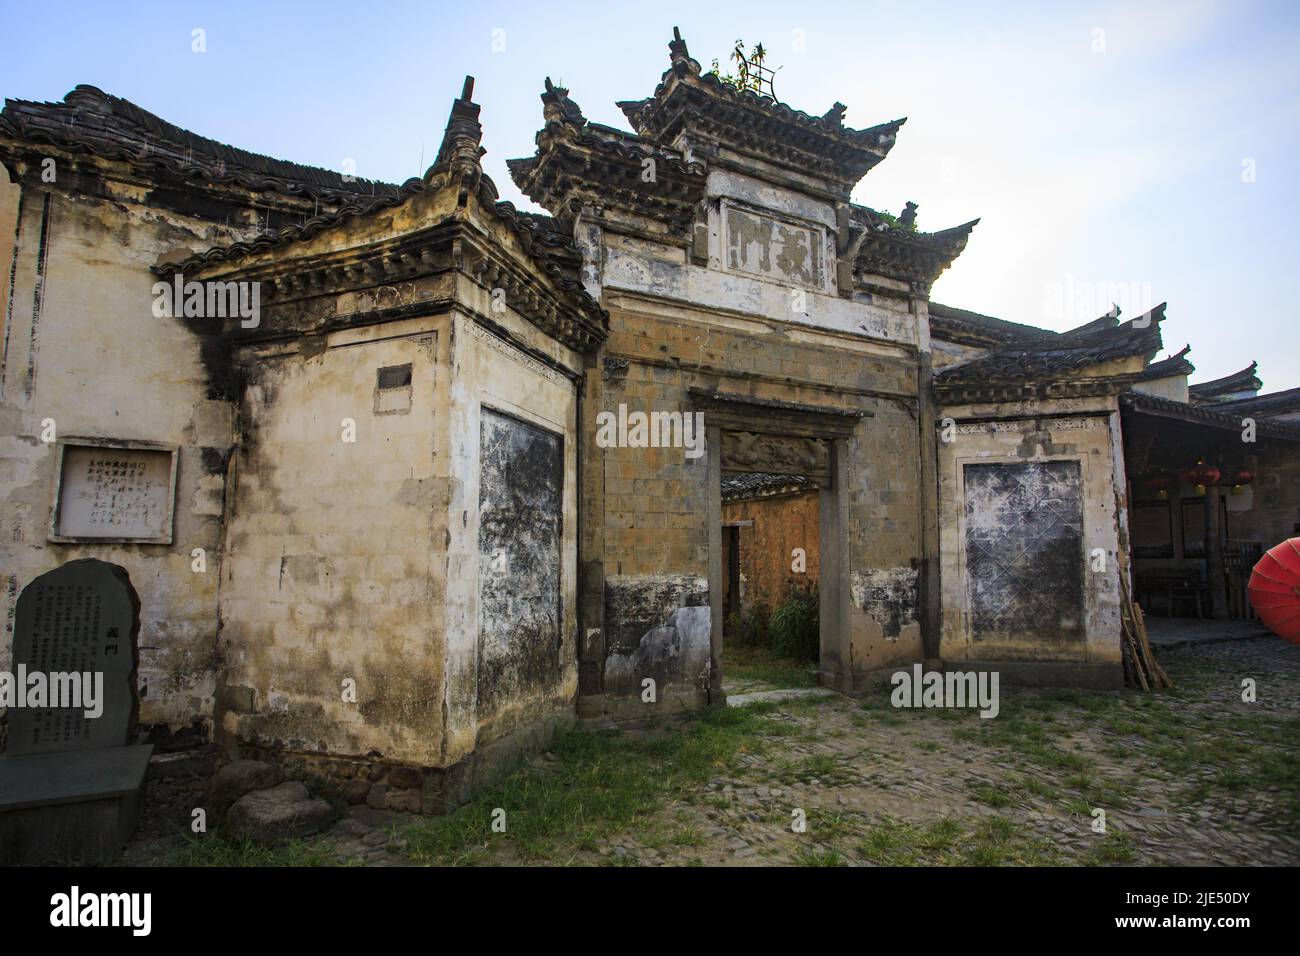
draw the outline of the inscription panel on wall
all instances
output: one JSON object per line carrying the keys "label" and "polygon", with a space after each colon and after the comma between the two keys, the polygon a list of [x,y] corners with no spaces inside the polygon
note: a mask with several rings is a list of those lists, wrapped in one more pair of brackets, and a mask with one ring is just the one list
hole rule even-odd
{"label": "inscription panel on wall", "polygon": [[787,285],[797,285],[821,291],[826,282],[824,260],[824,234],[821,228],[789,222],[724,203],[723,207],[725,236],[724,259],[728,270],[755,275]]}
{"label": "inscription panel on wall", "polygon": [[1011,642],[1072,641],[1084,639],[1084,574],[1081,469],[1078,461],[1048,461],[1042,462],[967,464],[964,468],[966,547],[973,638]]}
{"label": "inscription panel on wall", "polygon": [[123,541],[147,543],[171,543],[176,454],[174,449],[144,446],[83,444],[60,444],[57,481],[49,538],[53,541],[72,542],[95,541]]}

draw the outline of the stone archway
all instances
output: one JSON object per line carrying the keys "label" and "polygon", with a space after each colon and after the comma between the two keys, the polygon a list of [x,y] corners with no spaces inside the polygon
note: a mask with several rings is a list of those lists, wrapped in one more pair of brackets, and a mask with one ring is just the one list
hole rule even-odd
{"label": "stone archway", "polygon": [[723,393],[716,390],[695,388],[690,391],[698,409],[704,411],[709,470],[709,587],[712,623],[710,703],[723,703],[723,596],[727,570],[722,538],[721,487],[723,472],[770,472],[802,475],[817,482],[821,490],[819,521],[820,575],[820,627],[819,682],[831,687],[849,686],[849,599],[847,442],[860,420],[872,413],[861,409],[834,408]]}

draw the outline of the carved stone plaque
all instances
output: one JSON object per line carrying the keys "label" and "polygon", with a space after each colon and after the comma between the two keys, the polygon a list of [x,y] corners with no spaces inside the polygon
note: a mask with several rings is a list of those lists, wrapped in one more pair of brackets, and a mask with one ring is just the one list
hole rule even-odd
{"label": "carved stone plaque", "polygon": [[748,432],[723,431],[722,436],[721,465],[723,471],[751,473],[771,473],[803,476],[816,480],[824,487],[829,484],[829,450],[825,441],[809,438],[764,435]]}
{"label": "carved stone plaque", "polygon": [[172,538],[172,513],[175,453],[167,449],[68,444],[61,446],[60,471],[50,536],[53,541],[107,540],[170,543]]}
{"label": "carved stone plaque", "polygon": [[777,282],[820,289],[824,283],[824,235],[819,228],[791,223],[728,205],[724,207],[726,243],[724,254],[728,270],[751,273]]}

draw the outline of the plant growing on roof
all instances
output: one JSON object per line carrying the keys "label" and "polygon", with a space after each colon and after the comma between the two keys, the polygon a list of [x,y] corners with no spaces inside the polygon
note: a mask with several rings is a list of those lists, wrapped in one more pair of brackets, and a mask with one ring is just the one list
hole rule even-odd
{"label": "plant growing on roof", "polygon": [[736,63],[737,74],[722,73],[718,59],[713,59],[709,73],[724,83],[738,90],[749,90],[775,99],[774,86],[774,70],[765,66],[767,52],[760,41],[747,55],[743,39],[737,39],[729,58]]}

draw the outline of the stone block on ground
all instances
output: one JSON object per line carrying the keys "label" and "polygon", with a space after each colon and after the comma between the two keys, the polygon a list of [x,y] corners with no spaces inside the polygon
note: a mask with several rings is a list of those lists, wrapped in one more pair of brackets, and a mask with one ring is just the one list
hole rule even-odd
{"label": "stone block on ground", "polygon": [[198,748],[164,753],[155,753],[150,761],[148,771],[148,780],[167,780],[190,777],[206,778],[212,775],[217,763],[218,755],[216,749],[210,746]]}
{"label": "stone block on ground", "polygon": [[252,760],[237,760],[221,768],[210,781],[207,794],[207,808],[212,819],[221,819],[236,801],[252,791],[271,789],[281,782],[283,775],[279,767],[265,762]]}
{"label": "stone block on ground", "polygon": [[366,779],[354,779],[345,782],[342,787],[343,798],[348,804],[353,806],[365,803],[372,784]]}
{"label": "stone block on ground", "polygon": [[311,796],[306,787],[298,781],[290,781],[266,790],[256,790],[243,795],[231,806],[226,819],[226,833],[238,839],[248,839],[259,843],[270,844],[314,834],[328,826],[334,819],[334,810],[325,800]]}

